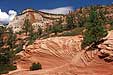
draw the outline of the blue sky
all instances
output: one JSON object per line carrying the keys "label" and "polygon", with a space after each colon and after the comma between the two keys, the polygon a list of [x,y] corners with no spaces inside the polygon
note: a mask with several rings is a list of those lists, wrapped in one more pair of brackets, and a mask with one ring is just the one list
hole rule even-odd
{"label": "blue sky", "polygon": [[39,10],[45,12],[56,14],[66,14],[70,11],[72,11],[76,9],[76,8],[85,7],[83,6],[98,5],[109,5],[113,3],[113,0],[0,0],[0,23],[7,24],[14,19],[14,18],[18,13],[27,8],[32,8],[36,10]]}
{"label": "blue sky", "polygon": [[0,0],[0,9],[2,9],[4,11],[8,11],[12,9],[18,11],[19,12],[23,10],[24,9],[29,8],[33,8],[38,10],[43,9],[52,9],[57,8],[70,6],[74,8],[74,9],[77,8],[90,5],[94,5],[98,4],[101,5],[112,4],[113,0]]}

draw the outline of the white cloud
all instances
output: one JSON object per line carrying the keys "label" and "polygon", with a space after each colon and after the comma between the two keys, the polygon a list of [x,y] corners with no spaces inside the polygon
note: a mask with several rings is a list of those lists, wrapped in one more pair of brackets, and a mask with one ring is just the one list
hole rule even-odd
{"label": "white cloud", "polygon": [[49,13],[56,14],[68,14],[70,12],[68,11],[73,11],[73,8],[71,7],[59,7],[61,8],[49,9],[42,9],[38,11],[40,11]]}
{"label": "white cloud", "polygon": [[15,17],[17,14],[17,12],[13,10],[9,10],[8,15],[9,13],[9,21],[12,21]]}
{"label": "white cloud", "polygon": [[13,10],[9,10],[9,12],[8,13],[4,12],[1,11],[1,8],[0,10],[0,23],[6,24],[13,20],[14,18],[17,14],[17,12]]}

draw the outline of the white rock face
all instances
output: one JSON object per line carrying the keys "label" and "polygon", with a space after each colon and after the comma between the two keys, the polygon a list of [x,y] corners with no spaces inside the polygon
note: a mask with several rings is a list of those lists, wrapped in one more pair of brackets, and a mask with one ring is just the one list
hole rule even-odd
{"label": "white rock face", "polygon": [[14,18],[14,20],[9,23],[7,27],[10,28],[12,28],[15,34],[15,32],[17,32],[21,31],[24,23],[25,19],[29,19],[30,23],[36,27],[38,27],[35,25],[38,25],[42,27],[43,29],[47,27],[46,26],[54,24],[53,23],[53,21],[61,17],[64,17],[61,15],[55,15],[41,12],[32,10],[33,9],[28,9],[26,10],[25,10],[19,15]]}
{"label": "white rock face", "polygon": [[24,20],[26,15],[24,14],[25,15],[17,16],[15,17],[13,21],[12,21],[8,24],[7,28],[12,28],[14,32],[18,32],[22,30],[22,25],[24,24]]}

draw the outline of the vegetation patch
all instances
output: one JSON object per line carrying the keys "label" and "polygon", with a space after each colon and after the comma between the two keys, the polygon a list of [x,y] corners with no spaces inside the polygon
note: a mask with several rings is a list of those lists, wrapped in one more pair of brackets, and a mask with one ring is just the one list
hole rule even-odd
{"label": "vegetation patch", "polygon": [[18,69],[16,68],[18,67],[8,64],[3,64],[5,65],[1,64],[0,67],[0,74],[5,74],[9,72],[10,71]]}
{"label": "vegetation patch", "polygon": [[107,35],[107,32],[105,28],[104,27],[106,19],[103,13],[101,12],[103,11],[98,11],[98,13],[94,7],[92,7],[91,11],[88,18],[87,19],[86,25],[87,23],[86,28],[86,30],[83,36],[82,48],[84,48],[88,46],[90,47],[88,48],[96,48],[96,46],[99,42],[99,41],[103,40],[101,39]]}
{"label": "vegetation patch", "polygon": [[33,63],[31,67],[30,68],[31,71],[35,70],[39,70],[42,69],[42,65],[39,63]]}
{"label": "vegetation patch", "polygon": [[83,27],[78,27],[80,28],[75,28],[71,30],[62,32],[63,33],[59,36],[73,36],[78,35],[82,35],[83,31],[85,28]]}

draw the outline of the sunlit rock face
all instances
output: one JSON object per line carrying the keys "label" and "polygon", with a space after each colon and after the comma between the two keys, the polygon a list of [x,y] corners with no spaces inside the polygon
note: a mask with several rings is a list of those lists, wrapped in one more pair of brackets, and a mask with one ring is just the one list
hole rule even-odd
{"label": "sunlit rock face", "polygon": [[[112,69],[113,69],[112,63],[110,63],[106,62],[98,57],[98,55],[101,53],[98,50],[90,51],[85,52],[87,51],[81,49],[81,42],[83,39],[81,35],[76,36],[60,37],[54,37],[46,39],[40,40],[37,39],[34,43],[34,44],[27,46],[24,51],[21,52],[17,54],[20,58],[16,63],[18,69],[15,71],[9,73],[9,75],[112,75],[113,73]],[[33,62],[37,63],[37,62],[41,63],[43,69],[34,71],[29,71],[29,67],[30,67],[32,63],[35,63]]]}
{"label": "sunlit rock face", "polygon": [[53,24],[54,20],[56,20],[62,17],[64,17],[64,15],[59,15],[46,13],[38,11],[36,11],[32,9],[27,9],[25,10],[14,18],[14,20],[10,22],[9,23],[7,27],[12,28],[14,32],[18,32],[21,31],[24,23],[25,19],[28,19],[32,25],[36,28],[37,28],[37,25],[41,26],[42,28],[46,28],[48,26]]}
{"label": "sunlit rock face", "polygon": [[104,39],[106,39],[106,41],[105,41],[97,47],[101,48],[100,49],[100,53],[101,53],[100,57],[101,57],[106,61],[110,62],[113,61],[113,30],[111,31],[109,31],[108,34]]}
{"label": "sunlit rock face", "polygon": [[[26,68],[24,64],[23,66],[22,63],[24,63],[24,61],[20,61],[19,66],[21,66],[21,68],[29,69],[29,65],[27,64],[30,64],[34,62],[38,62],[42,63],[44,69],[53,68],[57,67],[58,66],[65,65],[63,64],[69,63],[76,54],[78,52],[81,50],[80,47],[80,42],[81,40],[77,37],[64,37],[58,38],[60,37],[53,37],[55,38],[50,38],[42,40],[36,40],[33,45],[28,45],[30,46],[26,47],[25,51],[20,52],[19,55],[23,56],[22,57],[22,59],[24,59],[30,63],[26,64]],[[77,38],[76,39],[76,40],[73,39]]]}

